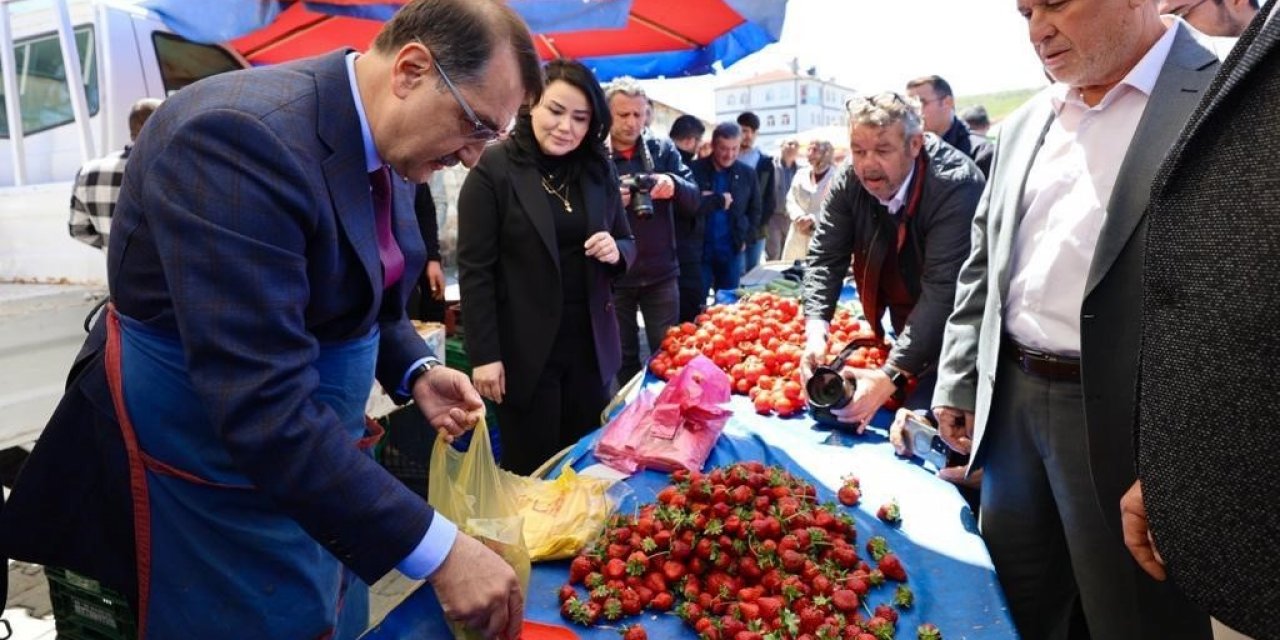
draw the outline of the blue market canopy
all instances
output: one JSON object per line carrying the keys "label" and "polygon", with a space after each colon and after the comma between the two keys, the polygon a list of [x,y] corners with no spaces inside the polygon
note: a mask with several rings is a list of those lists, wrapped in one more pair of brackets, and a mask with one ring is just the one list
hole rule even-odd
{"label": "blue market canopy", "polygon": [[[713,72],[717,63],[723,68],[776,41],[783,27],[786,0],[637,0],[509,0],[529,25],[543,60],[561,56],[579,59],[594,69],[601,82],[622,75],[646,78],[698,75]],[[358,0],[291,1],[265,0],[226,0],[216,3],[194,3],[187,0],[145,0],[141,3],[157,12],[171,28],[188,39],[203,42],[228,42],[255,64],[272,64],[314,55],[345,46],[365,51],[380,26],[405,2]]]}

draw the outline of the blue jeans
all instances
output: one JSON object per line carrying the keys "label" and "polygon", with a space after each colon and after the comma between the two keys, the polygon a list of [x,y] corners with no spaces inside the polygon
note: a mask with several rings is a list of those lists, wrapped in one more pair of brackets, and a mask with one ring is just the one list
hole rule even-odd
{"label": "blue jeans", "polygon": [[753,269],[760,263],[765,246],[765,238],[758,238],[748,243],[745,250],[739,254],[739,269],[740,275],[749,273]]}
{"label": "blue jeans", "polygon": [[730,254],[720,254],[709,251],[704,257],[702,267],[704,286],[704,291],[709,290],[738,289],[741,275],[741,267],[744,251]]}

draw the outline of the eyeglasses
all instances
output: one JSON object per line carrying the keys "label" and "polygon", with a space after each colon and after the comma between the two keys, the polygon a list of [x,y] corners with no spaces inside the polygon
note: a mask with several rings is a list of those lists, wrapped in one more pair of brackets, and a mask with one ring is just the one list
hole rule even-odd
{"label": "eyeglasses", "polygon": [[1190,14],[1198,7],[1207,0],[1198,0],[1194,2],[1173,9],[1169,12],[1175,16],[1185,19]]}
{"label": "eyeglasses", "polygon": [[413,38],[431,54],[432,63],[435,69],[470,123],[473,129],[466,137],[475,141],[492,142],[504,139],[509,133],[483,121],[465,99],[438,62],[438,58],[420,38]]}

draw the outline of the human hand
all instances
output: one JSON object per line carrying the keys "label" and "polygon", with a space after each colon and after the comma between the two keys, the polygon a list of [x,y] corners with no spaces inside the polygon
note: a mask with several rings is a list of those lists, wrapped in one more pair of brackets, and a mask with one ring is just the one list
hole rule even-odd
{"label": "human hand", "polygon": [[870,369],[847,366],[840,372],[845,379],[853,381],[856,385],[852,401],[843,407],[831,410],[832,415],[842,422],[855,425],[858,433],[862,433],[871,419],[897,389],[886,373],[879,369]]}
{"label": "human hand", "polygon": [[484,414],[484,405],[476,389],[462,372],[442,366],[437,366],[417,378],[411,391],[415,403],[431,425],[449,442],[475,425]]}
{"label": "human hand", "polygon": [[505,393],[505,372],[503,364],[500,360],[475,367],[472,372],[472,379],[480,395],[497,403],[501,404]]}
{"label": "human hand", "polygon": [[733,197],[730,192],[726,192],[721,194],[724,201],[724,209],[726,210],[730,209],[733,201]]}
{"label": "human hand", "polygon": [[1123,537],[1126,546],[1141,568],[1153,578],[1159,581],[1165,580],[1167,576],[1163,561],[1155,546],[1149,528],[1142,493],[1141,481],[1137,480],[1122,497],[1120,503]]}
{"label": "human hand", "polygon": [[899,408],[896,413],[894,420],[891,425],[889,431],[889,440],[895,451],[898,456],[908,457],[913,454],[911,439],[905,435],[908,415],[914,413],[910,410],[905,408]]}
{"label": "human hand", "polygon": [[608,231],[599,231],[589,237],[584,244],[585,255],[606,264],[615,265],[621,257],[615,240]]}
{"label": "human hand", "polygon": [[445,279],[442,267],[440,261],[432,260],[426,264],[426,276],[429,284],[431,297],[435,300],[444,300]]}
{"label": "human hand", "polygon": [[631,193],[630,189],[625,187],[620,187],[620,193],[621,197],[624,208],[629,206],[630,201],[631,197]]}
{"label": "human hand", "polygon": [[956,452],[967,455],[971,453],[975,417],[973,412],[962,410],[954,407],[940,406],[932,409],[939,430],[939,434],[947,445]]}
{"label": "human hand", "polygon": [[446,617],[481,633],[487,639],[515,640],[519,637],[523,621],[524,604],[517,577],[512,567],[497,554],[475,539],[459,531],[452,547],[441,566],[427,579],[434,589]]}
{"label": "human hand", "polygon": [[675,192],[675,185],[671,175],[664,173],[656,173],[652,175],[656,181],[650,192],[651,197],[655,200],[669,199],[673,197]]}
{"label": "human hand", "polygon": [[801,386],[807,388],[808,381],[812,377],[814,370],[824,362],[827,356],[826,331],[815,326],[806,326],[805,348],[800,362],[801,376]]}
{"label": "human hand", "polygon": [[797,229],[805,233],[809,233],[813,231],[816,225],[812,216],[806,214],[796,219],[795,222]]}

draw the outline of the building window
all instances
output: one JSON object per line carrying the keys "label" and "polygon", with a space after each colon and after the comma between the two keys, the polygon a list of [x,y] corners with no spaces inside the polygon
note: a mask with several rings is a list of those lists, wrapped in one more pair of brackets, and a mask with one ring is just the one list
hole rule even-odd
{"label": "building window", "polygon": [[768,115],[766,118],[766,127],[772,128],[776,126],[776,121],[774,115]]}
{"label": "building window", "polygon": [[736,104],[736,95],[734,94],[729,94],[728,97],[727,101],[730,106],[732,106]]}
{"label": "building window", "polygon": [[789,113],[785,113],[781,115],[781,123],[784,127],[791,124],[791,118]]}

